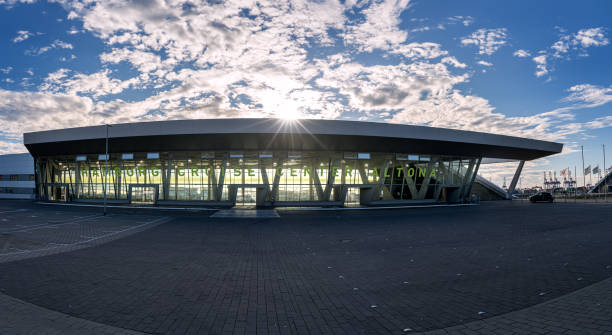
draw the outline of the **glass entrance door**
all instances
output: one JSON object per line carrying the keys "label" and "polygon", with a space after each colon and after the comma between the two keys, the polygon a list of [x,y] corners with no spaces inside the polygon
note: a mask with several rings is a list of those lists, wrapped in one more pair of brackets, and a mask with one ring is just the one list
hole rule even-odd
{"label": "glass entrance door", "polygon": [[237,191],[236,200],[236,206],[252,207],[256,207],[257,188],[253,187],[239,187]]}
{"label": "glass entrance door", "polygon": [[346,198],[344,204],[345,207],[359,207],[360,205],[360,188],[356,187],[349,187],[347,191]]}
{"label": "glass entrance door", "polygon": [[67,200],[66,187],[64,186],[48,186],[49,198],[50,201],[59,201],[66,202]]}
{"label": "glass entrance door", "polygon": [[151,205],[155,205],[155,193],[156,189],[154,187],[144,186],[133,186],[131,189],[132,194],[131,195],[131,204]]}

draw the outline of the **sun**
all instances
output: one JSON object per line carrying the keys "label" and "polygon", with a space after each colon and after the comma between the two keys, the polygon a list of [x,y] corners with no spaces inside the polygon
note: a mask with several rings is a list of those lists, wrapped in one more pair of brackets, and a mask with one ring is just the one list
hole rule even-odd
{"label": "sun", "polygon": [[288,121],[292,121],[300,119],[300,115],[301,116],[299,112],[295,110],[291,110],[290,109],[277,113],[277,117],[284,120]]}

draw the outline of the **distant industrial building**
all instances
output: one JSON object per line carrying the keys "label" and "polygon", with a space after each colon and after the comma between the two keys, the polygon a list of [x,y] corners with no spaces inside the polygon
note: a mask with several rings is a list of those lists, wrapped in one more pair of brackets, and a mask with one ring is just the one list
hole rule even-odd
{"label": "distant industrial building", "polygon": [[21,154],[16,154],[0,155],[0,199],[35,199],[35,188],[34,161],[32,157],[29,153],[25,153]]}

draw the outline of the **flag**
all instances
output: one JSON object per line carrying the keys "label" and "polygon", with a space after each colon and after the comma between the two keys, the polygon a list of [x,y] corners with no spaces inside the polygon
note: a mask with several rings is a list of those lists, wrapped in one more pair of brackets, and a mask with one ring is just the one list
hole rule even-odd
{"label": "flag", "polygon": [[561,175],[565,176],[567,174],[568,170],[567,168],[562,170],[561,171]]}
{"label": "flag", "polygon": [[586,169],[585,167],[584,174],[584,175],[589,174],[590,174],[591,170],[591,166],[589,165]]}
{"label": "flag", "polygon": [[593,169],[593,173],[595,174],[599,174],[600,172],[599,166],[598,165],[594,168]]}

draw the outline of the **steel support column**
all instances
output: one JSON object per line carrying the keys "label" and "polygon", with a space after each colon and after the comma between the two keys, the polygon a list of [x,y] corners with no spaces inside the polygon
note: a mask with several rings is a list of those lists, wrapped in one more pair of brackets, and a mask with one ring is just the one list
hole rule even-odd
{"label": "steel support column", "polygon": [[512,194],[517,184],[520,177],[520,175],[524,166],[525,161],[521,160],[517,168],[510,185],[508,189],[508,195],[512,200]]}

